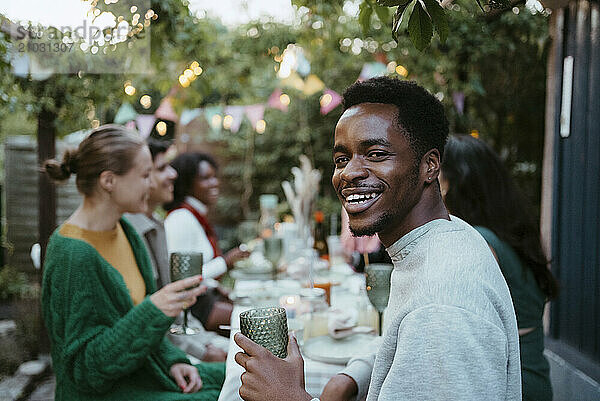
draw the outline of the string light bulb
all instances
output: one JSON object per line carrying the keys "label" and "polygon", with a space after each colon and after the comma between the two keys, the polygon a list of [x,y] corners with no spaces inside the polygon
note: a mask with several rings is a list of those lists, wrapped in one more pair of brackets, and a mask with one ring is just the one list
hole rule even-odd
{"label": "string light bulb", "polygon": [[189,86],[190,85],[190,81],[183,75],[180,75],[178,80],[179,80],[180,85],[185,88]]}
{"label": "string light bulb", "polygon": [[128,86],[125,86],[124,90],[127,95],[132,96],[136,93],[136,88],[131,85],[126,85]]}
{"label": "string light bulb", "polygon": [[163,121],[161,121],[157,123],[156,127],[157,133],[161,136],[162,136],[166,135],[167,131],[167,126],[165,122]]}
{"label": "string light bulb", "polygon": [[265,120],[260,119],[256,124],[256,131],[258,134],[262,134],[265,132],[266,128],[266,124]]}
{"label": "string light bulb", "polygon": [[320,97],[320,103],[321,107],[325,107],[329,105],[333,99],[331,94],[327,93]]}
{"label": "string light bulb", "polygon": [[211,122],[211,126],[215,129],[219,128],[220,127],[222,122],[222,118],[220,114],[215,114],[212,118]]}
{"label": "string light bulb", "polygon": [[233,116],[231,115],[226,115],[223,119],[223,128],[229,130],[231,127],[233,123]]}
{"label": "string light bulb", "polygon": [[395,70],[397,74],[403,76],[405,79],[408,75],[408,72],[406,68],[404,66],[400,65],[399,65],[397,66],[396,66]]}
{"label": "string light bulb", "polygon": [[144,109],[147,109],[151,107],[152,101],[150,96],[146,94],[147,95],[143,95],[140,99],[140,103]]}
{"label": "string light bulb", "polygon": [[290,97],[286,94],[285,93],[281,95],[279,99],[282,104],[286,106],[288,106],[290,103]]}

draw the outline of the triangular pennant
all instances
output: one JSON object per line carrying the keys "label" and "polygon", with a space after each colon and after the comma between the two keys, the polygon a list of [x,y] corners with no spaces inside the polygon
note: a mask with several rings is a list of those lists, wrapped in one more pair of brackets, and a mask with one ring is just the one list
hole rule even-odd
{"label": "triangular pennant", "polygon": [[225,119],[228,119],[231,115],[231,120],[230,125],[228,129],[233,133],[237,133],[240,127],[244,116],[245,106],[227,106],[224,111],[225,116],[224,117],[224,126],[226,122]]}
{"label": "triangular pennant", "polygon": [[157,119],[166,120],[176,122],[178,123],[179,119],[172,106],[170,97],[164,97],[161,102],[155,113],[154,113]]}
{"label": "triangular pennant", "polygon": [[378,76],[382,76],[387,74],[387,67],[385,64],[378,62],[373,62],[369,63],[365,63],[357,80],[362,81]]}
{"label": "triangular pennant", "polygon": [[311,70],[311,66],[309,61],[308,61],[304,55],[304,52],[302,48],[296,47],[296,70],[300,75],[305,77],[309,74]]}
{"label": "triangular pennant", "polygon": [[126,102],[121,105],[116,114],[114,120],[114,124],[124,124],[130,121],[135,120],[138,115],[133,106],[128,102]]}
{"label": "triangular pennant", "polygon": [[143,138],[147,138],[150,134],[154,126],[156,120],[156,116],[147,114],[145,115],[138,115],[136,118],[136,123],[137,129],[140,134]]}
{"label": "triangular pennant", "polygon": [[[288,112],[288,105],[282,102],[281,98],[283,94],[283,93],[280,88],[276,88],[272,93],[269,98],[267,103],[269,107],[278,109],[284,112]],[[289,101],[289,96],[288,99]]]}
{"label": "triangular pennant", "polygon": [[256,129],[256,125],[261,119],[262,121],[264,117],[265,105],[263,104],[256,104],[254,105],[250,105],[245,107],[245,113],[251,123],[253,129]]}
{"label": "triangular pennant", "polygon": [[202,109],[198,108],[194,108],[196,109],[184,109],[181,114],[180,120],[180,124],[183,126],[187,125],[202,114]]}
{"label": "triangular pennant", "polygon": [[314,74],[310,74],[306,79],[304,85],[303,92],[306,96],[310,96],[316,93],[321,91],[325,88],[325,84]]}
{"label": "triangular pennant", "polygon": [[457,111],[460,116],[464,113],[464,106],[465,96],[464,92],[453,92],[452,95],[453,102]]}
{"label": "triangular pennant", "polygon": [[343,98],[336,92],[330,89],[326,89],[321,97],[320,102],[321,107],[320,110],[321,114],[323,115],[327,114],[337,107],[338,105],[342,103]]}
{"label": "triangular pennant", "polygon": [[288,77],[281,80],[280,82],[283,87],[291,87],[301,91],[304,89],[305,84],[301,77],[295,72],[292,72]]}
{"label": "triangular pennant", "polygon": [[222,106],[212,106],[204,108],[204,115],[208,123],[212,130],[216,132],[220,132],[222,127]]}

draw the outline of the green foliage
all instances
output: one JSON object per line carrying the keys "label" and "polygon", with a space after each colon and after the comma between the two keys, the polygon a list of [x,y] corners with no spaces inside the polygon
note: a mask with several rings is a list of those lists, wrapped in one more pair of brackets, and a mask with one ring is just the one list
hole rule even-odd
{"label": "green foliage", "polygon": [[39,297],[39,285],[30,283],[30,282],[26,274],[10,266],[6,266],[0,270],[0,301],[7,301],[17,299],[33,299]]}
{"label": "green foliage", "polygon": [[418,0],[415,0],[415,4],[408,23],[408,29],[409,35],[413,43],[418,50],[423,50],[430,42],[433,35],[433,30],[432,21],[422,5]]}
{"label": "green foliage", "polygon": [[[162,98],[175,88],[174,107],[178,112],[185,108],[265,103],[272,91],[280,85],[275,69],[279,64],[274,59],[292,42],[302,47],[314,73],[330,88],[340,93],[357,79],[364,63],[376,60],[397,63],[408,71],[407,79],[415,80],[442,99],[453,132],[464,133],[476,130],[501,153],[534,200],[538,197],[542,154],[547,18],[524,10],[518,15],[508,12],[491,21],[480,19],[480,11],[472,0],[453,4],[451,18],[432,26],[442,40],[430,42],[427,58],[415,48],[410,37],[400,34],[395,42],[381,19],[385,17],[376,7],[385,7],[393,1],[368,1],[370,25],[366,31],[342,10],[344,1],[293,0],[301,8],[298,13],[299,23],[294,25],[253,22],[230,30],[217,21],[192,16],[179,0],[151,2],[159,18],[151,25],[152,45],[152,74],[146,76],[129,74],[107,75],[57,76],[47,80],[41,88],[36,82],[18,80],[8,74],[0,75],[0,117],[17,112],[27,124],[24,130],[30,132],[41,103],[56,111],[58,132],[64,134],[90,127],[89,115],[108,123],[121,103],[128,100],[141,112],[152,112]],[[232,223],[256,213],[260,193],[275,193],[284,200],[280,182],[291,178],[291,168],[299,163],[298,156],[305,153],[323,174],[318,205],[330,213],[340,209],[330,183],[333,166],[331,155],[334,128],[341,111],[339,107],[324,117],[319,112],[319,93],[307,97],[295,89],[281,88],[292,99],[287,113],[271,108],[265,111],[266,132],[258,135],[246,120],[236,134],[226,130],[211,135],[208,145],[221,161],[222,195],[218,205],[222,223]],[[393,20],[394,31],[407,29],[416,3],[399,1]],[[205,71],[187,88],[181,88],[176,78],[196,59]],[[454,92],[465,93],[465,113],[458,113],[452,99]],[[139,99],[144,94],[152,95],[153,103],[149,111],[140,108]],[[137,90],[135,96],[126,96],[122,84],[129,79]],[[518,168],[524,162],[537,167],[533,172]],[[0,131],[5,132],[7,122],[0,118]],[[355,54],[351,49],[359,39],[362,43]],[[20,120],[14,116],[11,128]],[[190,132],[199,138],[202,133]]]}
{"label": "green foliage", "polygon": [[[376,0],[376,4],[373,4],[374,0],[363,0],[360,5],[359,22],[365,33],[370,29],[371,17],[374,6],[381,22],[387,25],[387,14],[380,11],[385,7],[397,7],[392,25],[392,35],[395,40],[403,34],[407,34],[416,48],[421,51],[429,45],[433,37],[433,27],[438,34],[441,42],[444,43],[449,33],[448,16],[438,0]],[[486,7],[482,6],[481,0],[475,0],[481,10],[492,9],[502,9],[511,6],[511,0],[490,0]],[[402,21],[409,21],[403,24]],[[305,3],[297,1],[295,3]]]}

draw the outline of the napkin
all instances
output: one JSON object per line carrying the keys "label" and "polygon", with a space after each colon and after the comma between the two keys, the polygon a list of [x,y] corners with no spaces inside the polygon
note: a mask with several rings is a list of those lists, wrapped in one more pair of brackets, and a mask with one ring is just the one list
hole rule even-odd
{"label": "napkin", "polygon": [[358,317],[358,311],[352,307],[344,310],[336,309],[330,310],[328,321],[328,332],[331,337],[335,339],[340,339],[352,334],[352,329],[357,325]]}

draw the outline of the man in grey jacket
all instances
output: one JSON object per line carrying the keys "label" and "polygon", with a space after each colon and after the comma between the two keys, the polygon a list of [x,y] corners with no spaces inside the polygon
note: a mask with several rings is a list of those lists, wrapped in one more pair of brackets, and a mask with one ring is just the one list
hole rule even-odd
{"label": "man in grey jacket", "polygon": [[[332,378],[321,395],[321,401],[362,399],[373,400],[521,400],[521,388],[517,325],[509,291],[494,257],[481,236],[469,225],[448,214],[441,197],[438,179],[448,126],[441,103],[424,89],[411,82],[379,77],[352,85],[344,94],[344,112],[336,125],[333,155],[335,166],[332,183],[344,208],[348,212],[351,231],[357,236],[378,234],[394,263],[391,292],[383,335],[372,354],[353,358],[341,373]],[[294,337],[290,337],[287,359],[279,359],[241,334],[236,334],[235,340],[246,352],[236,354],[235,361],[245,368],[239,395],[246,400],[312,400],[304,389],[303,362]]]}
{"label": "man in grey jacket", "polygon": [[[144,242],[149,253],[158,289],[171,282],[170,277],[169,259],[164,228],[162,220],[159,216],[153,213],[159,206],[173,199],[173,183],[178,173],[170,166],[167,152],[170,146],[167,142],[149,139],[148,143],[153,160],[153,169],[151,173],[152,185],[148,202],[149,206],[147,214],[126,214],[125,218],[131,223]],[[208,362],[214,362],[225,361],[229,343],[228,339],[220,336],[213,332],[206,331],[200,322],[190,314],[188,318],[192,326],[200,329],[201,333],[194,336],[181,336],[168,334],[169,339],[187,354],[198,359]],[[180,324],[183,318],[179,316],[176,322]]]}

